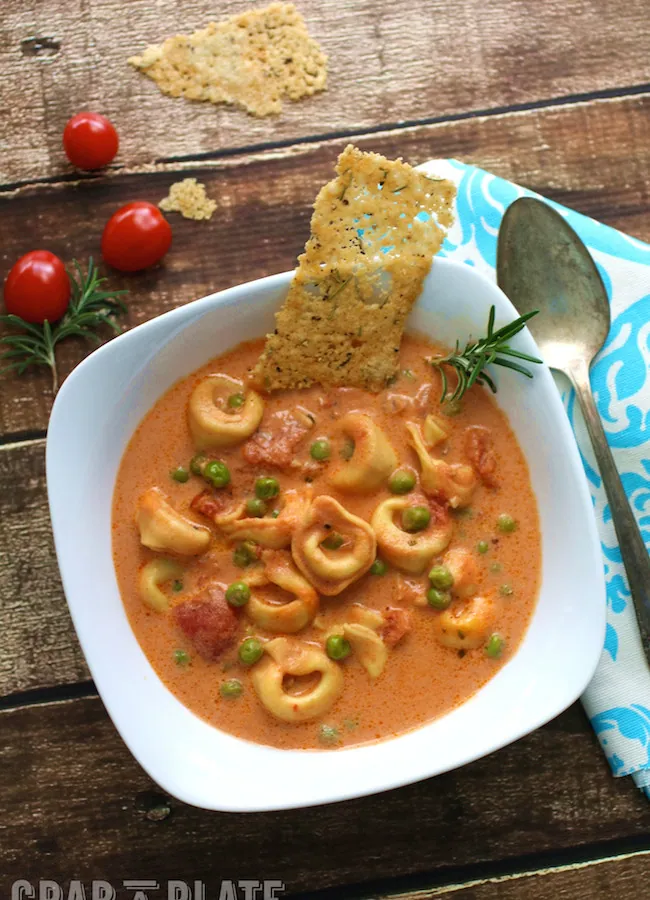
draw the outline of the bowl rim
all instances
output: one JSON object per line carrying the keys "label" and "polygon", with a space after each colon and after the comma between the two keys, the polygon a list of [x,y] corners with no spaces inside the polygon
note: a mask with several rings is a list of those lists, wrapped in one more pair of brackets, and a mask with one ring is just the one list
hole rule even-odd
{"label": "bowl rim", "polygon": [[[62,523],[61,493],[56,489],[61,473],[61,444],[65,430],[62,426],[77,389],[97,366],[104,365],[122,348],[140,340],[148,332],[171,332],[177,326],[179,333],[208,312],[240,303],[242,294],[253,289],[270,291],[288,287],[294,272],[284,272],[245,283],[205,296],[145,322],[100,347],[81,362],[64,382],[54,403],[49,425],[46,452],[47,485],[55,546],[68,606],[83,652],[100,696],[115,726],[130,750],[147,774],[166,791],[186,803],[208,809],[237,812],[265,811],[305,807],[383,792],[457,768],[504,747],[543,725],[562,712],[580,696],[590,681],[599,661],[605,634],[605,585],[600,544],[586,479],[575,440],[559,396],[547,366],[540,367],[540,375],[551,382],[552,393],[549,401],[560,421],[561,442],[571,461],[577,493],[585,515],[585,523],[593,558],[598,558],[601,575],[601,601],[592,603],[594,610],[600,610],[600,622],[595,623],[595,633],[600,632],[587,653],[583,647],[582,678],[577,678],[560,703],[535,715],[528,712],[526,720],[509,728],[504,737],[487,745],[467,746],[452,764],[439,768],[432,764],[426,773],[389,773],[370,786],[335,786],[316,797],[290,798],[284,803],[275,798],[267,802],[262,798],[240,802],[222,802],[215,796],[208,797],[167,771],[157,755],[150,755],[134,739],[133,731],[120,709],[120,698],[116,696],[107,673],[96,665],[88,624],[81,615],[81,601],[69,584],[72,565],[69,561],[65,530]],[[420,732],[447,718],[446,714],[411,731],[381,741],[332,750],[304,751],[280,750],[234,737],[200,720],[202,725],[227,738],[265,752],[269,756],[309,755],[320,760],[325,756],[345,757],[372,748],[371,752],[390,744],[397,745],[409,735]],[[498,292],[513,311],[511,303],[495,284],[478,271],[464,264],[437,257],[434,267],[467,272],[487,289]],[[154,672],[156,688],[173,695]],[[535,350],[534,341],[526,329],[529,341]],[[195,718],[200,718],[183,706],[184,710]],[[512,659],[521,652],[521,643]],[[511,661],[499,671],[505,671]]]}

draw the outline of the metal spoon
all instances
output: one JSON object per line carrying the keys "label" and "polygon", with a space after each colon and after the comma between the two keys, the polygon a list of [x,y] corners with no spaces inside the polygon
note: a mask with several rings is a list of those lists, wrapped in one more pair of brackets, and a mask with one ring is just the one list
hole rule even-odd
{"label": "metal spoon", "polygon": [[497,282],[521,314],[534,309],[541,310],[528,324],[549,367],[567,374],[575,388],[609,501],[611,513],[639,624],[646,656],[650,662],[650,558],[621,482],[591,391],[589,372],[593,359],[605,342],[610,328],[610,310],[606,290],[593,260],[582,241],[561,215],[548,205],[534,198],[519,198],[507,209],[500,227],[497,252]]}

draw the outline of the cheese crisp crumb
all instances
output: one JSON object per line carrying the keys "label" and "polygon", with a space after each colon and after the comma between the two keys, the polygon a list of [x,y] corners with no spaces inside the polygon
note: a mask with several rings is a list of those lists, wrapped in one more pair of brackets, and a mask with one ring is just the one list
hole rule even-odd
{"label": "cheese crisp crumb", "polygon": [[249,113],[259,117],[281,113],[283,96],[293,101],[325,89],[327,58],[309,34],[303,18],[293,5],[288,3],[273,3],[266,8],[245,12],[208,26],[189,35],[179,35],[166,39],[162,44],[149,46],[141,55],[131,57],[128,62],[154,80],[163,93],[176,97],[242,106]]}
{"label": "cheese crisp crumb", "polygon": [[197,220],[205,220],[210,219],[217,206],[216,202],[208,197],[204,185],[192,178],[187,178],[171,185],[168,196],[162,199],[158,204],[161,210],[178,212],[185,218]]}
{"label": "cheese crisp crumb", "polygon": [[276,315],[276,330],[268,338],[253,375],[254,382],[267,391],[306,387],[312,384],[352,386],[379,391],[397,374],[399,350],[406,318],[421,290],[423,281],[453,219],[451,208],[456,189],[451,182],[426,176],[400,160],[390,161],[375,153],[364,153],[350,145],[340,156],[336,165],[337,177],[322,188],[314,205],[310,235],[285,301]]}

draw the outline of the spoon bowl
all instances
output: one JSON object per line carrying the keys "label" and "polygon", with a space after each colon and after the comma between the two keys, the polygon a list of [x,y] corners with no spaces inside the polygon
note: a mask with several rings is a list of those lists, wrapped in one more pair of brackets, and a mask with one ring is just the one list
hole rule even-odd
{"label": "spoon bowl", "polygon": [[528,324],[548,366],[562,371],[575,359],[581,358],[590,362],[602,347],[609,332],[611,321],[607,293],[595,263],[576,233],[561,215],[548,205],[533,198],[519,198],[509,207],[504,216],[499,237],[497,253],[497,282],[521,314],[537,309],[544,312]]}

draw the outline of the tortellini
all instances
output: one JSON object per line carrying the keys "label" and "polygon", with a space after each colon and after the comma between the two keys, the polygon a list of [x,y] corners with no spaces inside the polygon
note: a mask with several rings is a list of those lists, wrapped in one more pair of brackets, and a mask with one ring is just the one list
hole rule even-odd
{"label": "tortellini", "polygon": [[341,459],[331,468],[328,477],[331,484],[337,489],[348,492],[368,493],[377,489],[397,466],[397,456],[387,437],[371,417],[362,413],[352,412],[342,417],[339,423],[340,432],[353,444],[352,454],[349,459]]}
{"label": "tortellini", "polygon": [[414,496],[398,497],[388,499],[379,504],[373,514],[371,521],[382,556],[388,562],[402,571],[413,574],[420,574],[425,570],[434,556],[443,552],[451,540],[453,529],[453,522],[447,513],[441,507],[438,515],[432,515],[429,523],[426,529],[417,533],[405,532],[398,523],[397,519],[405,509],[414,505]]}
{"label": "tortellini", "polygon": [[466,547],[454,547],[446,552],[443,562],[450,571],[453,577],[452,593],[461,598],[465,598],[477,593],[478,589],[477,583],[479,575],[479,567],[475,557]]}
{"label": "tortellini", "polygon": [[246,608],[247,615],[259,627],[271,632],[292,634],[304,628],[314,617],[318,609],[318,595],[312,586],[295,568],[291,556],[287,551],[275,550],[268,550],[263,552],[262,558],[265,566],[264,573],[268,581],[292,595],[294,599],[284,603],[275,601],[262,589],[254,589]]}
{"label": "tortellini", "polygon": [[157,612],[163,612],[169,608],[169,598],[161,586],[173,579],[180,579],[183,574],[183,569],[180,564],[173,560],[162,558],[150,560],[140,571],[138,581],[140,596],[145,605]]}
{"label": "tortellini", "polygon": [[[266,653],[251,671],[251,678],[255,692],[266,709],[278,719],[291,723],[297,723],[316,718],[327,713],[342,693],[344,686],[344,678],[340,666],[331,660],[321,648],[295,639],[280,637],[267,642],[264,648]],[[301,677],[318,674],[319,680],[311,688],[299,693],[291,693],[285,689],[287,676]]]}
{"label": "tortellini", "polygon": [[459,601],[455,602],[447,609],[437,615],[433,626],[436,637],[443,645],[455,649],[474,649],[483,645],[492,629],[496,616],[496,606],[493,596],[479,594],[465,602]]}
{"label": "tortellini", "polygon": [[[306,516],[294,534],[291,546],[294,559],[299,569],[321,594],[332,596],[338,594],[368,571],[376,556],[376,542],[373,530],[367,522],[351,513],[333,498],[327,495],[320,495],[312,503]],[[322,547],[323,542],[333,533],[341,535],[344,542],[340,548],[332,550]]]}
{"label": "tortellini", "polygon": [[[208,376],[199,382],[191,393],[188,409],[189,427],[196,447],[200,450],[229,447],[243,441],[256,431],[263,416],[264,404],[260,395],[253,390],[244,391],[242,384],[226,375],[218,374]],[[240,407],[230,408],[227,403],[228,397],[245,393],[244,402]],[[222,405],[218,405],[217,396],[221,397]]]}
{"label": "tortellini", "polygon": [[345,623],[340,630],[351,645],[355,656],[366,670],[371,679],[379,676],[383,670],[388,659],[388,650],[386,644],[376,631],[365,625],[353,623]]}
{"label": "tortellini", "polygon": [[210,544],[211,532],[207,527],[198,524],[176,511],[167,501],[162,491],[155,487],[145,492],[140,498],[136,515],[136,523],[139,528],[141,543],[152,550],[160,552],[169,552],[184,556],[194,556],[205,552]]}
{"label": "tortellini", "polygon": [[443,497],[452,508],[460,508],[469,505],[477,484],[476,474],[471,466],[459,463],[453,464],[431,457],[424,443],[418,427],[412,423],[407,423],[406,427],[411,437],[411,443],[419,459],[421,470],[420,484],[426,494]]}
{"label": "tortellini", "polygon": [[304,519],[312,497],[312,490],[308,486],[301,491],[291,490],[284,492],[282,505],[277,519],[267,516],[259,518],[246,516],[246,502],[242,501],[223,513],[214,516],[214,522],[222,532],[234,541],[252,540],[264,547],[272,549],[286,548],[291,544],[292,534]]}
{"label": "tortellini", "polygon": [[424,420],[422,429],[424,440],[428,448],[432,448],[446,440],[448,437],[444,424],[436,417],[432,414],[428,414]]}

